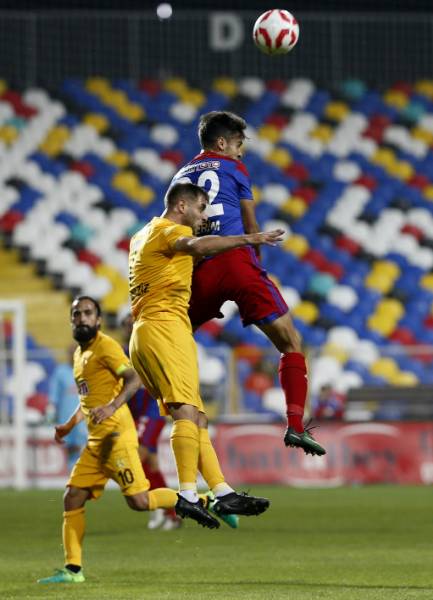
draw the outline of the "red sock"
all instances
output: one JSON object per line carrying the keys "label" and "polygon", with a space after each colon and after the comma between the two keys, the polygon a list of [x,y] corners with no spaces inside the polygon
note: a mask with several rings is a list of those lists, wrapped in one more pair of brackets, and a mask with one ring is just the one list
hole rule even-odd
{"label": "red sock", "polygon": [[294,428],[296,432],[300,433],[304,430],[302,421],[303,417],[308,385],[306,365],[303,354],[294,352],[290,352],[281,356],[279,364],[279,376],[280,384],[284,392],[285,396],[287,412],[288,426]]}
{"label": "red sock", "polygon": [[[160,470],[151,470],[147,463],[143,463],[143,466],[146,476],[150,483],[150,489],[166,488],[167,486],[164,476]],[[173,518],[176,517],[176,513],[174,508],[169,509],[164,509],[165,514]]]}

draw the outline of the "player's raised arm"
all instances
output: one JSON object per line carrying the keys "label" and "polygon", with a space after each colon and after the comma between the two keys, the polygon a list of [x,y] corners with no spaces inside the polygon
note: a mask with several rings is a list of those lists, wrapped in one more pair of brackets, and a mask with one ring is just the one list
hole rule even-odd
{"label": "player's raised arm", "polygon": [[216,236],[210,235],[199,238],[197,237],[182,237],[177,240],[174,245],[175,252],[183,252],[191,255],[195,257],[200,257],[214,255],[231,249],[248,245],[260,245],[262,244],[274,246],[283,239],[284,234],[284,230],[280,229],[270,231],[254,233],[235,236]]}

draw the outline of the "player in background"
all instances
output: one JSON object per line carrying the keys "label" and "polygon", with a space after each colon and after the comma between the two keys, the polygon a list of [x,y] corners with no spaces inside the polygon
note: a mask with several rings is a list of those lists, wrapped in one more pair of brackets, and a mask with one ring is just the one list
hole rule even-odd
{"label": "player in background", "polygon": [[[50,423],[64,423],[74,411],[78,403],[78,395],[73,373],[73,355],[77,344],[71,344],[67,350],[68,361],[57,365],[49,381],[49,404],[46,411],[47,417]],[[87,440],[87,429],[85,421],[81,421],[64,439],[64,446],[66,451],[68,472],[69,473],[78,459],[79,455]]]}
{"label": "player in background", "polygon": [[[160,416],[157,403],[142,385],[129,400],[128,405],[136,426],[139,444],[138,450],[143,468],[150,483],[150,489],[167,486],[164,476],[160,469],[159,464],[157,450],[159,437],[167,421],[164,417]],[[160,528],[165,531],[175,529],[181,526],[182,521],[173,508],[152,510],[148,523],[148,529],[155,529]],[[129,343],[132,331],[133,323],[132,315],[128,313],[120,320],[123,334],[124,351],[129,357]]]}
{"label": "player in background", "polygon": [[81,420],[86,419],[89,431],[88,442],[73,469],[66,487],[62,529],[65,566],[53,575],[37,581],[44,584],[59,583],[81,583],[85,580],[82,568],[82,545],[85,529],[85,503],[91,499],[98,499],[103,492],[108,479],[113,479],[119,486],[129,507],[134,510],[142,511],[176,507],[177,512],[196,520],[204,526],[212,526],[213,517],[178,495],[173,489],[161,488],[149,491],[149,482],[144,474],[138,453],[138,442],[136,428],[126,401],[142,386],[140,380],[118,342],[100,331],[101,311],[98,301],[90,297],[82,296],[75,299],[71,306],[71,321],[73,336],[79,344],[74,354],[74,376],[78,388],[80,404],[66,422],[55,427],[55,439],[59,444]]}
{"label": "player in background", "polygon": [[[323,455],[325,450],[304,427],[303,418],[307,392],[307,374],[305,358],[302,352],[300,337],[294,326],[286,304],[279,291],[260,264],[257,246],[251,244],[246,247],[232,249],[220,255],[207,258],[194,267],[189,315],[194,329],[211,319],[221,317],[220,308],[226,300],[236,301],[244,326],[254,324],[263,331],[281,354],[279,365],[279,380],[285,396],[287,417],[287,428],[284,438],[285,446],[300,447],[308,454]],[[208,220],[199,235],[235,236],[258,231],[250,179],[247,169],[241,161],[246,125],[242,118],[232,113],[223,111],[214,111],[201,116],[198,131],[202,151],[175,175],[172,185],[181,182],[191,182],[205,189],[209,196]]]}
{"label": "player in background", "polygon": [[193,258],[201,258],[237,247],[263,243],[273,245],[282,239],[283,230],[226,237],[216,236],[195,237],[192,233],[206,222],[205,211],[208,205],[208,195],[201,187],[188,183],[179,183],[168,190],[165,200],[165,209],[161,217],[155,217],[131,239],[129,259],[129,285],[134,325],[130,343],[130,354],[132,363],[147,390],[157,399],[162,415],[171,415],[174,422],[171,433],[171,442],[178,473],[180,496],[197,506],[201,505],[197,492],[197,475],[199,470],[216,498],[214,509],[219,514],[255,515],[264,512],[270,504],[267,499],[236,493],[226,482],[207,430],[207,420],[200,395],[197,352],[188,313],[193,265]]}

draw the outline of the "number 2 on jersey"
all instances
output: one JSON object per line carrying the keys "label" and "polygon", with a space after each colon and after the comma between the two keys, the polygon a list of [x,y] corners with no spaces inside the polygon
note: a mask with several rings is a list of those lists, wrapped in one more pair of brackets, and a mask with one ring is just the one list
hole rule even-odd
{"label": "number 2 on jersey", "polygon": [[[224,207],[222,203],[212,204],[219,191],[220,187],[220,183],[218,175],[215,171],[207,170],[202,172],[198,178],[197,183],[198,186],[203,188],[207,191],[209,198],[209,205],[206,210],[206,215],[209,217],[224,215]],[[189,177],[185,176],[178,179],[175,183],[193,183]],[[207,190],[207,183],[210,182],[210,186]]]}

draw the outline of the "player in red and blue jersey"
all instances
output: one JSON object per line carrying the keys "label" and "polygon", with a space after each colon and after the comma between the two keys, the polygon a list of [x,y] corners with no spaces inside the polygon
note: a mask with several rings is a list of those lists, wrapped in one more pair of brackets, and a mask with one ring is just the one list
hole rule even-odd
{"label": "player in red and blue jersey", "polygon": [[[167,487],[165,479],[159,467],[157,450],[159,438],[167,420],[159,415],[158,404],[145,388],[141,387],[128,401],[128,405],[133,417],[137,431],[139,444],[138,451],[143,468],[150,483],[150,489],[156,489],[162,487]],[[176,514],[174,509],[159,509],[152,511],[148,524],[149,529],[161,528],[163,530],[171,530],[181,526],[181,520]],[[123,332],[125,353],[129,356],[129,340],[131,336],[133,323],[132,315],[128,313],[121,321]]]}
{"label": "player in red and blue jersey", "polygon": [[[220,310],[223,303],[228,300],[236,301],[244,326],[255,324],[263,331],[281,353],[279,368],[280,383],[285,395],[288,425],[284,438],[285,446],[300,447],[307,453],[321,455],[326,452],[303,426],[303,418],[307,392],[307,373],[305,359],[301,347],[301,339],[295,328],[286,304],[278,289],[268,277],[259,260],[258,250],[252,247],[242,247],[204,260],[194,268],[189,316],[194,329],[211,319],[222,316]],[[201,234],[234,235],[258,232],[259,228],[256,219],[250,177],[245,165],[241,162],[246,123],[241,117],[226,111],[213,111],[201,116],[198,131],[202,151],[180,170],[173,179],[173,183],[191,182],[204,188],[209,194],[208,220]]]}

